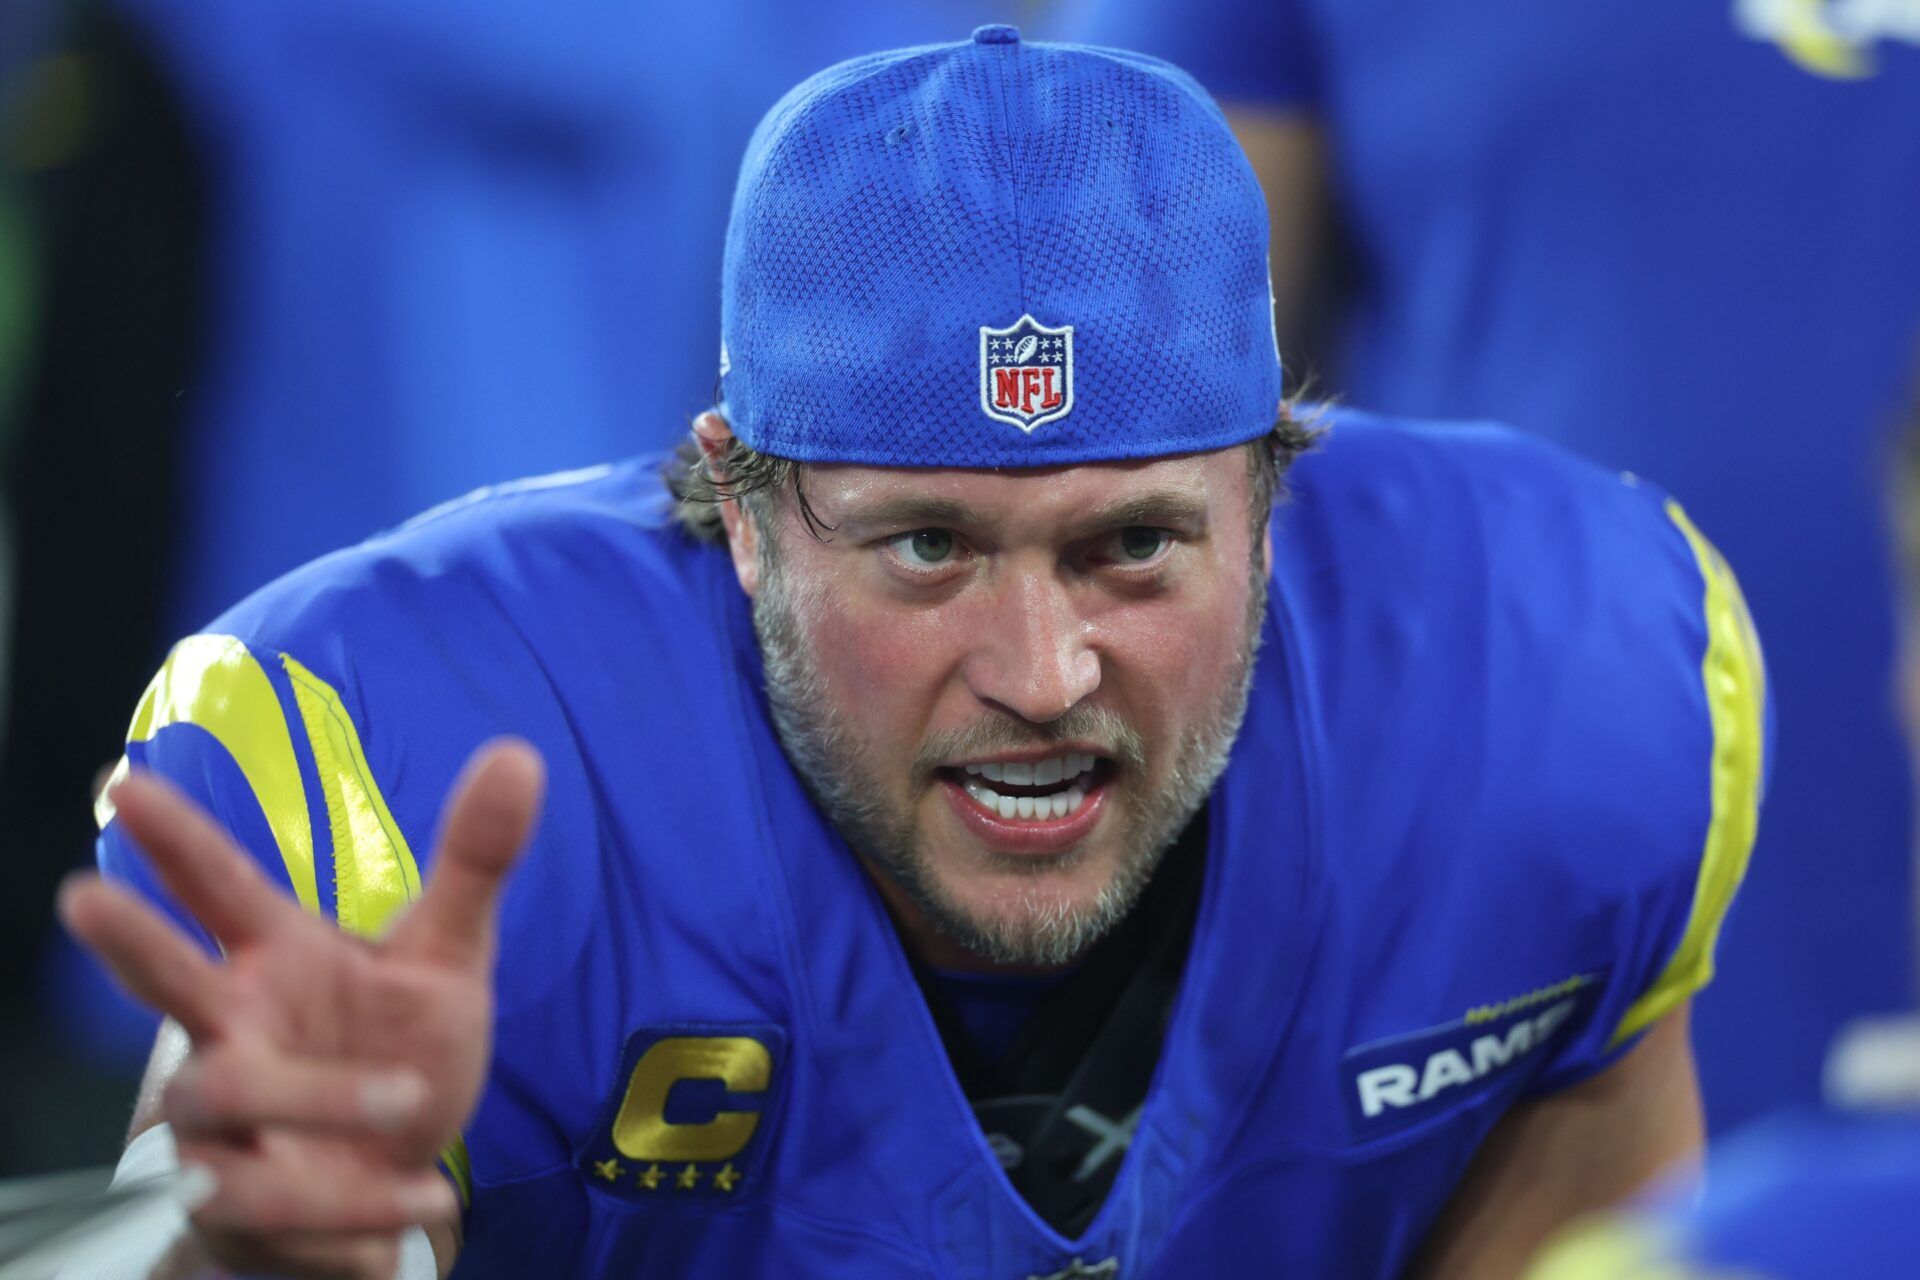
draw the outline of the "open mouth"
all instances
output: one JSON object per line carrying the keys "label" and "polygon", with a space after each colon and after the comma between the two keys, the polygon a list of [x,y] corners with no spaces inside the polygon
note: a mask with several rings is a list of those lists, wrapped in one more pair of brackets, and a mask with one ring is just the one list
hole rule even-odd
{"label": "open mouth", "polygon": [[1046,823],[1066,820],[1081,812],[1116,769],[1112,761],[1092,753],[1068,752],[1035,761],[992,761],[941,769],[944,780],[965,794],[967,801],[986,817],[1009,823]]}

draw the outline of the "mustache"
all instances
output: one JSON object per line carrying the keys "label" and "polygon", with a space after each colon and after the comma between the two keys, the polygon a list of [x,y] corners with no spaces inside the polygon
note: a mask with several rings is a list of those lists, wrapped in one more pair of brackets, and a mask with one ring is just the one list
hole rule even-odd
{"label": "mustache", "polygon": [[1101,707],[1077,706],[1052,721],[1037,723],[1001,714],[955,729],[939,731],[924,742],[912,765],[913,781],[920,786],[930,782],[937,770],[956,758],[974,758],[1041,748],[1066,741],[1091,746],[1096,753],[1111,758],[1124,768],[1143,770],[1147,763],[1145,738],[1117,713]]}

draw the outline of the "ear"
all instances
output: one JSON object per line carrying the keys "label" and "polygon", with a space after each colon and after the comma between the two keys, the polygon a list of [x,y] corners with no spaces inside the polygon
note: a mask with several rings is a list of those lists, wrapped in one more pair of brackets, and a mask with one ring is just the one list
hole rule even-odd
{"label": "ear", "polygon": [[[758,526],[737,501],[727,498],[718,505],[727,537],[728,546],[739,585],[749,597],[756,595],[759,583]],[[709,409],[694,420],[692,430],[708,466],[717,479],[724,479],[725,474],[720,462],[734,438],[730,426],[718,412]]]}

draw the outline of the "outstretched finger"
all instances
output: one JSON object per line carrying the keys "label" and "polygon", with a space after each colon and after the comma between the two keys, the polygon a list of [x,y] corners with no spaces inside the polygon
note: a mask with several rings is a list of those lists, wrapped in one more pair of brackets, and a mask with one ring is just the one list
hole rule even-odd
{"label": "outstretched finger", "polygon": [[472,757],[452,791],[443,814],[442,835],[429,880],[417,904],[398,923],[388,945],[397,952],[457,963],[490,961],[498,895],[505,876],[524,847],[541,807],[544,790],[544,766],[538,753],[523,740],[501,739],[483,746]]}
{"label": "outstretched finger", "polygon": [[121,985],[139,1001],[176,1019],[196,1041],[210,1039],[219,1027],[228,983],[225,971],[159,913],[133,895],[92,873],[77,873],[61,885],[57,910],[68,931],[109,968]]}
{"label": "outstretched finger", "polygon": [[136,769],[110,792],[118,816],[174,896],[228,951],[261,935],[288,916],[301,916],[291,900],[275,890],[250,859],[237,848],[229,835],[203,810],[159,776]]}
{"label": "outstretched finger", "polygon": [[165,1087],[162,1110],[178,1135],[187,1138],[240,1133],[267,1126],[367,1137],[385,1135],[415,1121],[429,1099],[427,1082],[414,1070],[339,1061],[318,1061],[289,1057],[254,1043],[231,1043],[196,1052]]}

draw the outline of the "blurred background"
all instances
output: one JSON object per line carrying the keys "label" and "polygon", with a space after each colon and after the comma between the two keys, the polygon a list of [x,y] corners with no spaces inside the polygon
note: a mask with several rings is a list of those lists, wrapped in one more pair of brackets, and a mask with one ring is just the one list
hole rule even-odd
{"label": "blurred background", "polygon": [[1759,846],[1694,1024],[1714,1131],[1817,1100],[1836,1044],[1855,1080],[1912,1019],[1916,893],[1897,668],[1904,594],[1896,567],[1894,445],[1920,370],[1920,0],[1568,0],[1533,6],[1482,0],[739,0],[518,3],[490,0],[7,0],[0,8],[0,1059],[0,1176],[113,1160],[152,1029],[57,938],[48,905],[60,875],[91,860],[90,790],[168,644],[276,574],[481,484],[671,446],[711,396],[717,352],[719,258],[735,167],[755,121],[811,70],[871,49],[962,37],[979,22],[1157,52],[1193,72],[1225,105],[1269,192],[1282,348],[1295,383],[1367,408],[1427,417],[1504,420],[1656,481],[1680,497],[1741,575],[1767,651],[1780,734]]}

